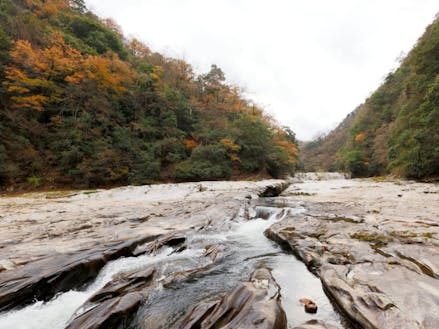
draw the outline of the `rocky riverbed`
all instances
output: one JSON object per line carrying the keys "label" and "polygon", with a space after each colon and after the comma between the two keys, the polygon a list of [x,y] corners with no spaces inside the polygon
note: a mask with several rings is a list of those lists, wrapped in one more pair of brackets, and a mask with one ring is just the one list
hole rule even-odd
{"label": "rocky riverbed", "polygon": [[[0,198],[0,329],[54,328],[354,328],[436,328],[439,321],[439,189],[437,185],[398,181],[348,180],[337,174],[306,174],[287,182],[278,180],[255,182],[209,182],[127,187],[108,190],[37,193]],[[311,298],[319,306],[316,314],[304,313],[301,298]]]}
{"label": "rocky riverbed", "polygon": [[288,201],[292,199],[304,201],[307,211],[277,223],[266,231],[266,235],[290,248],[310,269],[320,277],[326,290],[331,297],[348,316],[363,328],[428,328],[433,329],[439,327],[439,190],[438,184],[425,184],[402,181],[345,180],[306,180],[301,184],[292,184],[279,198]]}

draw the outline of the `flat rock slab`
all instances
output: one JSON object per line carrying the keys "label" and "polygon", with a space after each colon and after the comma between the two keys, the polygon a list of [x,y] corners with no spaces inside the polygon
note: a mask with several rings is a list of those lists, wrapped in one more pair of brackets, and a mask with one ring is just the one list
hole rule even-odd
{"label": "flat rock slab", "polygon": [[320,277],[328,293],[353,321],[366,329],[398,328],[405,329],[438,329],[439,318],[439,186],[435,184],[426,184],[401,181],[377,183],[371,180],[335,180],[298,183],[292,185],[280,196],[286,200],[302,200],[307,211],[302,214],[288,217],[266,230],[266,236],[291,249],[314,273]]}
{"label": "flat rock slab", "polygon": [[365,328],[396,328],[407,329],[436,328],[439,321],[439,284],[437,280],[410,270],[398,264],[384,263],[366,263],[347,266],[333,265],[329,264],[322,267],[320,273],[323,284],[341,307],[353,318]]}

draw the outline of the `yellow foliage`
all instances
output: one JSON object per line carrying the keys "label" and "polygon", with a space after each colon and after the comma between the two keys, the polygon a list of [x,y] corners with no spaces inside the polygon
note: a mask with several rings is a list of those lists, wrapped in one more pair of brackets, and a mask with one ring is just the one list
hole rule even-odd
{"label": "yellow foliage", "polygon": [[15,92],[20,93],[26,93],[30,91],[29,89],[24,87],[18,86],[11,86],[7,88],[8,92],[13,93]]}
{"label": "yellow foliage", "polygon": [[362,133],[357,134],[354,139],[357,142],[361,142],[366,138],[366,134],[364,132],[360,132]]}
{"label": "yellow foliage", "polygon": [[228,138],[225,138],[223,139],[219,142],[229,150],[233,152],[238,152],[240,150],[240,146],[236,144],[235,144],[233,140]]}
{"label": "yellow foliage", "polygon": [[240,162],[241,160],[239,156],[235,154],[230,154],[230,159],[233,161]]}
{"label": "yellow foliage", "polygon": [[68,2],[64,0],[24,0],[24,1],[28,8],[34,12],[37,16],[43,17],[54,16],[58,14],[61,10],[69,8]]}
{"label": "yellow foliage", "polygon": [[296,165],[298,162],[298,150],[295,144],[288,140],[277,140],[277,145],[284,149],[288,157],[288,162],[293,165]]}
{"label": "yellow foliage", "polygon": [[27,108],[42,111],[45,104],[56,102],[63,98],[64,89],[60,83],[65,82],[69,84],[79,85],[85,82],[84,88],[89,88],[90,84],[102,92],[110,91],[117,95],[127,92],[126,84],[132,82],[136,75],[135,71],[125,62],[121,61],[117,55],[109,53],[105,56],[98,56],[84,55],[69,45],[65,43],[61,35],[54,33],[51,45],[44,49],[33,48],[27,40],[18,40],[14,42],[10,55],[12,63],[5,71],[6,80],[4,84],[12,95],[12,108]]}
{"label": "yellow foliage", "polygon": [[228,150],[230,159],[233,161],[240,161],[240,159],[238,155],[237,154],[240,150],[240,146],[236,144],[235,143],[232,139],[228,138],[223,138],[225,139],[220,140],[220,143]]}

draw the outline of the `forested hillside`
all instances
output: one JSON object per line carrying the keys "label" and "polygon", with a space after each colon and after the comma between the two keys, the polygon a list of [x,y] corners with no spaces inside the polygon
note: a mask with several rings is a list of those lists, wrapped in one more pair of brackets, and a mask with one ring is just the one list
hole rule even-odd
{"label": "forested hillside", "polygon": [[152,51],[138,40],[124,38],[118,25],[110,19],[100,19],[86,9],[83,0],[1,0],[0,6],[0,188],[12,186],[58,186],[81,187],[140,184],[161,180],[174,180],[178,181],[233,178],[241,175],[266,174],[278,177],[293,171],[297,162],[297,152],[293,131],[279,127],[263,110],[242,96],[239,88],[226,84],[223,72],[214,64],[206,74],[196,75],[190,65],[182,60],[169,58]]}
{"label": "forested hillside", "polygon": [[336,128],[326,135],[309,142],[300,142],[299,144],[301,163],[300,168],[309,171],[315,172],[324,170],[333,172],[339,170],[337,166],[338,156],[339,149],[343,146],[349,135],[349,128],[355,118],[356,110],[349,114]]}
{"label": "forested hillside", "polygon": [[439,19],[435,19],[396,71],[388,75],[384,82],[354,113],[351,118],[323,139],[308,143],[304,147],[303,161],[306,169],[343,170],[351,172],[355,176],[370,176],[391,173],[405,177],[419,179],[439,177]]}

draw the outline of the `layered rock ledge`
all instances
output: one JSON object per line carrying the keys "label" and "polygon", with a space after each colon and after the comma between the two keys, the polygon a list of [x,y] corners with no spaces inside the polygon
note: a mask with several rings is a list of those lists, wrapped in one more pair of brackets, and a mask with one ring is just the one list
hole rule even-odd
{"label": "layered rock ledge", "polygon": [[265,268],[258,268],[251,276],[249,282],[242,283],[229,294],[225,296],[220,300],[198,304],[186,314],[172,329],[194,329],[198,328],[209,329],[213,328],[222,329],[242,328],[251,329],[287,329],[287,324],[286,315],[280,304],[280,288],[274,280],[269,270]]}
{"label": "layered rock ledge", "polygon": [[319,276],[327,292],[346,314],[356,323],[367,329],[379,329],[386,328],[413,329],[417,328],[434,329],[439,325],[439,189],[438,185],[399,181],[377,182],[370,180],[336,180],[311,181],[292,185],[282,194],[281,199],[292,200],[302,200],[307,211],[302,214],[287,218],[272,226],[266,233],[268,237],[291,249],[308,267],[312,271]]}
{"label": "layered rock ledge", "polygon": [[[38,300],[46,301],[58,293],[81,287],[94,278],[106,263],[120,257],[135,256],[147,252],[152,252],[164,245],[174,245],[183,242],[185,238],[174,233],[205,228],[213,224],[223,223],[230,226],[230,221],[239,216],[248,216],[250,200],[269,190],[283,191],[287,186],[284,180],[268,180],[259,182],[214,182],[171,184],[134,187],[125,187],[108,190],[84,191],[69,191],[45,193],[32,193],[19,196],[0,198],[0,312]],[[151,244],[144,245],[159,236],[162,237]]]}

